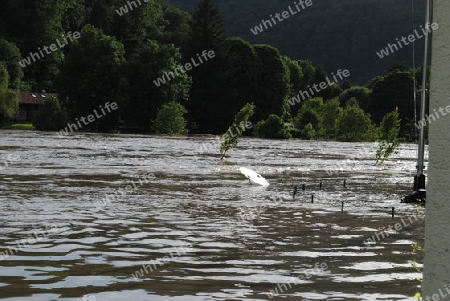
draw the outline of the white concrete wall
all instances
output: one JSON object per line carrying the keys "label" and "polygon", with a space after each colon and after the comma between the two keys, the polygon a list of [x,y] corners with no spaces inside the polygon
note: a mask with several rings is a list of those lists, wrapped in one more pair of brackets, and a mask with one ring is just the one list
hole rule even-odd
{"label": "white concrete wall", "polygon": [[442,107],[445,115],[439,113],[440,118],[434,122],[430,123],[429,132],[430,149],[429,160],[427,196],[425,227],[425,258],[423,292],[423,300],[450,300],[450,114],[445,109],[450,103],[450,0],[436,0],[434,7],[434,22],[438,23],[439,27],[433,34],[430,103],[430,114]]}

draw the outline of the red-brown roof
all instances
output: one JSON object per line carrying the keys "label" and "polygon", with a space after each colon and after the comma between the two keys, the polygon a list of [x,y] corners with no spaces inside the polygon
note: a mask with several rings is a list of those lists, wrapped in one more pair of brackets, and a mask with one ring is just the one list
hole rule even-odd
{"label": "red-brown roof", "polygon": [[20,95],[19,103],[26,104],[39,104],[43,102],[47,98],[52,96],[57,97],[57,94],[53,93],[39,92],[21,92]]}

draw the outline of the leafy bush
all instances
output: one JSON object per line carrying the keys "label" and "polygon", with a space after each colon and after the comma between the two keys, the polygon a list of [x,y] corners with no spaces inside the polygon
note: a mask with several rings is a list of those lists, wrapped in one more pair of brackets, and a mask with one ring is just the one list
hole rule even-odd
{"label": "leafy bush", "polygon": [[316,134],[316,132],[312,124],[311,123],[307,123],[303,129],[302,128],[301,134],[302,138],[310,140],[315,138]]}
{"label": "leafy bush", "polygon": [[179,102],[172,101],[162,105],[158,110],[156,120],[154,121],[153,128],[157,134],[183,135],[189,133],[186,127],[187,123],[183,115],[188,112]]}
{"label": "leafy bush", "polygon": [[282,118],[272,113],[266,120],[262,120],[257,123],[254,128],[254,135],[261,138],[280,139],[288,139],[292,138],[291,128],[287,126],[284,122]]}
{"label": "leafy bush", "polygon": [[33,123],[34,127],[38,130],[47,131],[55,131],[59,130],[65,126],[67,122],[66,114],[64,109],[62,109],[61,105],[58,99],[54,97],[48,97],[40,106],[38,112],[34,118]]}

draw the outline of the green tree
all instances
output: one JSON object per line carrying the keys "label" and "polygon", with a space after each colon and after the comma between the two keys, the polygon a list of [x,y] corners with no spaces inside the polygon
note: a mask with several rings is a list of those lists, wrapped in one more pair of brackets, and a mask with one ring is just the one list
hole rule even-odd
{"label": "green tree", "polygon": [[357,86],[353,86],[348,89],[344,90],[338,97],[338,102],[339,100],[341,107],[345,107],[347,103],[350,99],[354,98],[357,100],[359,107],[366,111],[369,107],[370,103],[370,98],[371,90],[365,87]]}
{"label": "green tree", "polygon": [[376,154],[377,163],[380,162],[382,163],[393,154],[395,153],[396,149],[400,146],[401,142],[398,137],[400,130],[400,122],[398,109],[396,108],[395,110],[385,115],[379,127],[379,138],[380,136],[378,147]]}
{"label": "green tree", "polygon": [[226,49],[227,40],[225,32],[225,20],[222,14],[218,8],[214,6],[212,0],[199,0],[199,1],[192,15],[190,23],[190,32],[187,38],[186,46],[185,46],[187,58],[194,57],[198,53],[200,53],[204,50],[214,50],[218,56],[222,56]]}
{"label": "green tree", "polygon": [[66,57],[65,63],[62,67],[59,80],[59,91],[63,99],[68,99],[68,109],[71,120],[92,114],[95,109],[99,112],[99,108],[108,102],[117,102],[119,109],[97,119],[93,122],[86,125],[86,129],[103,131],[113,129],[117,123],[117,114],[120,113],[124,97],[124,87],[123,72],[125,59],[124,58],[124,46],[114,38],[106,35],[100,30],[88,25],[82,30],[80,39],[75,41],[70,45],[70,49]]}
{"label": "green tree", "polygon": [[198,56],[205,52],[213,51],[214,57],[209,59],[193,69],[190,74],[193,80],[190,93],[190,100],[187,106],[189,113],[188,117],[190,121],[198,125],[197,133],[220,133],[224,131],[227,125],[225,121],[221,122],[223,116],[221,115],[222,109],[229,100],[223,97],[226,96],[229,89],[225,72],[227,68],[224,58],[227,48],[227,39],[225,33],[225,23],[224,18],[220,12],[213,4],[211,0],[200,0],[192,15],[190,23],[190,31],[186,40],[184,49],[186,61],[198,60]]}
{"label": "green tree", "polygon": [[257,68],[259,72],[258,77],[256,78],[259,87],[258,92],[255,96],[255,119],[258,120],[266,119],[269,115],[274,114],[285,118],[290,115],[289,94],[289,85],[290,81],[289,76],[289,69],[283,60],[277,48],[267,45],[255,45],[254,48],[257,54],[258,59]]}
{"label": "green tree", "polygon": [[254,128],[254,135],[261,138],[278,139],[288,139],[292,138],[291,129],[283,120],[281,117],[274,114],[271,114],[266,120],[262,120],[257,123]]}
{"label": "green tree", "polygon": [[6,68],[5,64],[0,63],[0,124],[4,124],[4,117],[13,117],[18,110],[19,106],[19,97],[18,93],[13,90],[9,88],[9,75]]}
{"label": "green tree", "polygon": [[365,113],[362,109],[355,105],[345,107],[341,116],[337,121],[336,128],[336,135],[338,140],[341,141],[355,142],[360,141],[372,141],[376,138],[375,127],[372,122],[369,114]]}
{"label": "green tree", "polygon": [[302,108],[294,119],[294,122],[295,128],[302,130],[307,124],[310,124],[315,130],[319,130],[320,120],[321,122],[319,113],[315,110],[311,108]]}
{"label": "green tree", "polygon": [[300,109],[297,114],[292,120],[294,127],[298,130],[294,136],[302,138],[311,139],[309,134],[306,138],[302,133],[303,129],[309,124],[314,128],[314,137],[317,131],[318,133],[320,129],[321,119],[322,117],[320,113],[324,104],[323,103],[323,99],[319,97],[316,98],[311,98],[304,101]]}
{"label": "green tree", "polygon": [[311,123],[309,123],[305,125],[301,132],[302,139],[303,138],[310,140],[314,139],[316,135],[316,131]]}
{"label": "green tree", "polygon": [[414,113],[414,99],[413,95],[414,91],[413,77],[414,75],[412,71],[392,70],[382,80],[377,82],[374,86],[370,97],[371,97],[369,111],[375,123],[380,123],[384,115],[398,107],[399,115],[402,120],[401,125],[401,135],[404,136],[412,132],[410,120],[413,119]]}
{"label": "green tree", "polygon": [[336,128],[337,122],[340,118],[342,114],[342,109],[339,105],[339,100],[333,99],[325,102],[322,108],[321,113],[321,118],[320,131],[319,135],[327,139],[335,139],[336,135]]}
{"label": "green tree", "polygon": [[40,106],[38,112],[34,118],[33,123],[34,127],[38,130],[47,131],[57,131],[62,129],[66,125],[67,121],[66,112],[61,106],[59,100],[55,97],[48,97]]}
{"label": "green tree", "polygon": [[286,56],[283,56],[283,60],[288,69],[289,79],[289,87],[287,96],[290,100],[289,101],[291,108],[289,111],[290,115],[299,109],[301,105],[301,101],[299,104],[293,97],[297,94],[304,88],[305,84],[305,76],[300,65],[298,61],[293,60]]}
{"label": "green tree", "polygon": [[177,47],[181,47],[185,44],[189,34],[190,29],[189,22],[190,18],[190,14],[163,2],[165,4],[163,7],[163,16],[167,23],[166,27],[164,28],[162,40],[163,43],[176,45]]}
{"label": "green tree", "polygon": [[311,61],[307,60],[299,60],[298,63],[302,70],[302,72],[304,76],[303,81],[303,85],[299,88],[302,90],[306,90],[308,84],[309,85],[314,84],[314,78],[316,73],[316,69]]}
{"label": "green tree", "polygon": [[19,63],[22,58],[21,56],[20,49],[13,43],[0,38],[0,62],[4,62],[6,66],[8,73],[10,77],[10,84],[11,88],[15,89],[20,88],[22,82],[23,76],[23,70]]}
{"label": "green tree", "polygon": [[[28,56],[31,53],[39,53],[40,48],[42,51],[44,45],[48,46],[54,43],[58,38],[63,43],[62,35],[69,31],[74,31],[75,29],[70,28],[66,30],[62,25],[64,13],[69,4],[63,0],[5,0],[5,6],[0,9],[0,19],[5,20],[7,30],[3,36],[5,39],[16,44],[19,48],[24,56]],[[50,53],[45,55],[25,68],[24,81],[34,89],[39,90],[43,89],[48,90],[54,90],[54,80],[58,73],[59,66],[62,62],[64,57],[64,49]],[[32,19],[33,26],[29,26]]]}
{"label": "green tree", "polygon": [[[158,108],[169,100],[180,102],[188,98],[189,88],[191,83],[191,79],[187,73],[178,72],[177,77],[174,70],[181,64],[181,53],[173,44],[163,45],[154,40],[150,40],[137,50],[125,65],[126,72],[125,73],[128,83],[127,88],[127,97],[123,112],[123,119],[127,128],[132,128],[135,130],[144,131],[148,130],[148,119],[155,119]],[[171,72],[174,76],[168,75]],[[160,78],[165,80],[160,82]]]}
{"label": "green tree", "polygon": [[255,107],[253,103],[248,103],[241,108],[235,116],[234,121],[227,131],[222,137],[224,139],[220,146],[220,152],[222,156],[221,158],[223,159],[228,151],[235,148],[239,141],[239,139],[242,135],[245,129],[248,129],[248,125],[249,119],[253,116]]}
{"label": "green tree", "polygon": [[228,42],[228,47],[223,66],[222,72],[224,76],[224,82],[222,86],[225,88],[221,90],[221,103],[214,107],[220,112],[222,121],[218,120],[215,122],[220,123],[226,122],[225,126],[221,125],[221,127],[227,128],[237,112],[251,99],[253,99],[259,88],[255,80],[258,72],[256,68],[257,62],[257,55],[252,45],[245,41],[239,38],[230,38]]}
{"label": "green tree", "polygon": [[183,135],[189,133],[186,127],[187,123],[183,115],[188,112],[186,110],[179,102],[172,101],[162,105],[160,109],[158,110],[156,120],[154,121],[153,128],[157,134]]}

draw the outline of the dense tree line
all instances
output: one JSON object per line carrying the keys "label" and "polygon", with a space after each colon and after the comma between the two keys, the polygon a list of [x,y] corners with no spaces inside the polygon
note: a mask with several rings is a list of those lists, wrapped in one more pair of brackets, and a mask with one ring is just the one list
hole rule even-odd
{"label": "dense tree line", "polygon": [[[418,0],[313,0],[311,6],[281,22],[256,35],[252,33],[251,29],[260,24],[262,20],[269,20],[271,15],[285,11],[289,11],[289,6],[296,11],[294,3],[299,1],[259,0],[216,0],[217,5],[221,8],[226,19],[227,33],[232,36],[240,37],[252,43],[263,43],[272,45],[280,50],[284,54],[296,59],[308,58],[315,64],[323,66],[328,70],[336,70],[340,68],[346,68],[352,71],[353,77],[352,81],[357,84],[365,84],[370,78],[383,73],[394,63],[400,63],[412,67],[413,58],[413,50],[412,45],[398,51],[380,60],[376,53],[390,43],[395,43],[395,39],[412,33],[413,23],[418,28],[424,25],[426,1]],[[195,7],[195,1],[183,0],[168,0],[175,5],[187,11],[193,11]],[[415,43],[416,58],[422,59],[423,54],[423,38]]]}
{"label": "dense tree line", "polygon": [[[398,107],[402,135],[413,138],[414,124],[413,82],[420,79],[420,71],[397,65],[388,70],[384,76],[375,77],[364,86],[352,86],[352,82],[357,82],[354,74],[346,80],[330,81],[339,68],[326,70],[305,59],[294,59],[283,54],[275,47],[265,44],[252,44],[241,38],[227,35],[226,20],[211,0],[200,0],[191,14],[167,4],[164,0],[136,1],[110,0],[7,0],[0,3],[0,61],[4,62],[9,78],[9,88],[17,90],[45,90],[59,93],[60,105],[53,100],[41,109],[49,108],[56,114],[64,113],[64,118],[55,117],[59,122],[51,123],[53,131],[56,124],[78,121],[102,109],[105,103],[117,103],[118,109],[84,125],[82,129],[102,131],[116,130],[137,132],[204,133],[223,134],[233,121],[236,113],[249,102],[255,104],[251,120],[254,125],[253,135],[268,138],[288,138],[293,137],[335,139],[349,141],[377,139],[377,126],[385,115]],[[49,54],[43,52],[44,46],[57,43],[61,48]],[[24,67],[23,59],[40,51],[42,55]],[[306,99],[299,99],[298,94],[303,91],[315,92]],[[326,88],[311,90],[322,83],[327,83]],[[48,119],[49,115],[42,112],[38,115]],[[32,27],[28,21],[31,17],[35,22]],[[320,25],[322,21],[315,20],[313,24]],[[66,44],[59,43],[63,39],[67,40]],[[170,120],[171,113],[176,123]]]}

